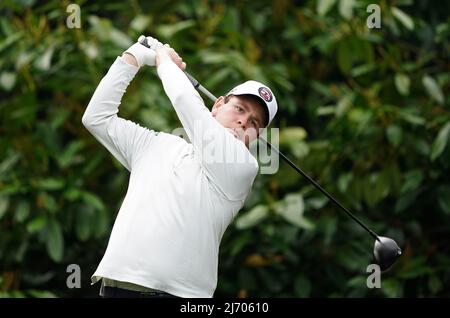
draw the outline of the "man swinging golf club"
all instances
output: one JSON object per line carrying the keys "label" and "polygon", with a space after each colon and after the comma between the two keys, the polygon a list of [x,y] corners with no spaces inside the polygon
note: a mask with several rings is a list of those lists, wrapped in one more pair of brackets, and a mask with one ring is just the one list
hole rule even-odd
{"label": "man swinging golf club", "polygon": [[[242,207],[250,191],[258,170],[258,163],[248,149],[249,143],[258,137],[259,130],[270,124],[277,111],[277,102],[271,90],[265,85],[255,81],[249,81],[237,86],[224,96],[218,97],[210,112],[184,72],[186,65],[174,50],[151,37],[146,37],[148,48],[136,42],[116,60],[98,86],[82,118],[83,124],[101,144],[105,146],[118,161],[130,171],[128,190],[116,219],[105,254],[92,278],[92,284],[102,280],[100,295],[106,297],[212,297],[217,284],[218,255],[221,238],[227,227]],[[164,88],[188,136],[190,143],[177,136],[144,128],[135,123],[117,116],[119,105],[128,85],[143,65],[155,66]]]}

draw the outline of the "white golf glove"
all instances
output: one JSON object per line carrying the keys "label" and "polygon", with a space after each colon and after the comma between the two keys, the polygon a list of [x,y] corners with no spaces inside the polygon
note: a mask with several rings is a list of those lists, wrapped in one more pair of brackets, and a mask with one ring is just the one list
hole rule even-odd
{"label": "white golf glove", "polygon": [[[138,42],[134,44],[124,52],[130,54],[134,56],[139,66],[140,67],[144,65],[155,66],[156,53],[155,50],[164,45],[156,39],[152,37],[146,37],[142,35],[138,38]],[[141,44],[144,39],[146,39],[149,46],[149,48]]]}

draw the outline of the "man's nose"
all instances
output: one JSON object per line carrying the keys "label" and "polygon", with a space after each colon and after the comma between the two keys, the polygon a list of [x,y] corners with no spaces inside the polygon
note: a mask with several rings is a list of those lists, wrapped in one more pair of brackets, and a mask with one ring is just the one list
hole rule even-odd
{"label": "man's nose", "polygon": [[245,130],[247,125],[248,119],[246,117],[242,117],[238,119],[238,123],[240,127],[241,127]]}

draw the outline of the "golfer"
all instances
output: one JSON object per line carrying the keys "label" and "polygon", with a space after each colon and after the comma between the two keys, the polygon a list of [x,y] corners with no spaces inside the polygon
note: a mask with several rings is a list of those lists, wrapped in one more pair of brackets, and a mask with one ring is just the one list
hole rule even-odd
{"label": "golfer", "polygon": [[[88,130],[130,173],[128,189],[114,224],[106,251],[97,269],[91,278],[92,284],[101,281],[100,295],[104,297],[213,297],[217,285],[219,245],[224,232],[245,202],[259,169],[257,161],[248,150],[249,143],[258,137],[259,132],[271,122],[277,112],[277,102],[271,90],[265,85],[255,81],[249,81],[237,86],[224,96],[218,98],[210,111],[183,71],[186,65],[174,50],[151,37],[147,37],[150,49],[136,42],[115,61],[96,89],[82,118],[82,123]],[[144,65],[155,66],[164,89],[173,106],[189,140],[174,135],[145,128],[131,121],[118,117],[118,109],[127,87],[138,71]]]}

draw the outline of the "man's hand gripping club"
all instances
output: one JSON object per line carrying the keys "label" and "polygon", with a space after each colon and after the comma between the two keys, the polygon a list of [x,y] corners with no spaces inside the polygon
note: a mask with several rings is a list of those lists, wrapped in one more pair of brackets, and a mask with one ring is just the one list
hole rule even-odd
{"label": "man's hand gripping club", "polygon": [[[164,45],[156,39],[152,37],[146,37],[142,35],[138,38],[138,42],[134,44],[124,52],[123,57],[128,63],[138,67],[145,65],[154,66],[156,65],[157,67],[162,63],[166,61],[173,61],[180,69],[184,71],[186,67],[186,63],[183,62],[182,58],[178,55],[176,51],[167,44]],[[147,47],[141,44],[145,39],[149,47]]]}

